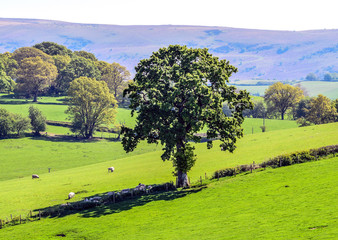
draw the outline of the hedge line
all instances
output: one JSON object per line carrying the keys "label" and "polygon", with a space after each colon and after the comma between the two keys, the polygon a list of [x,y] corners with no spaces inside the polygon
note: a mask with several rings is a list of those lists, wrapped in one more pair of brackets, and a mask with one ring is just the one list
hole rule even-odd
{"label": "hedge line", "polygon": [[234,168],[228,168],[215,171],[212,177],[214,179],[222,177],[233,176],[240,173],[245,172],[251,171],[254,169],[270,167],[276,168],[277,167],[288,166],[294,164],[302,163],[320,159],[321,158],[331,155],[335,156],[338,155],[338,145],[331,145],[329,146],[321,147],[319,148],[295,152],[287,154],[280,155],[272,158],[259,164],[244,165],[240,165]]}

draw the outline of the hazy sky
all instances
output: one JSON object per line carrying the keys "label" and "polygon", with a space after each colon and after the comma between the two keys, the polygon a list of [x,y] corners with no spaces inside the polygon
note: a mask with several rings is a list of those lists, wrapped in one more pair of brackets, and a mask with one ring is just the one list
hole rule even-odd
{"label": "hazy sky", "polygon": [[60,20],[70,22],[127,25],[160,25],[164,24],[181,25],[193,25],[216,26],[279,30],[338,29],[338,0],[222,0],[128,0],[96,0],[94,1],[86,0],[0,0],[0,17],[5,18],[30,18],[56,20]]}

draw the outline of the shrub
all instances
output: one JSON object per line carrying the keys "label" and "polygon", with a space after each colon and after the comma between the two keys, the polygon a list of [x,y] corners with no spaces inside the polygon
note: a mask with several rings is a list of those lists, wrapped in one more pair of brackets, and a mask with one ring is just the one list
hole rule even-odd
{"label": "shrub", "polygon": [[11,114],[5,109],[0,109],[0,138],[7,137],[12,130],[13,126],[13,118]]}
{"label": "shrub", "polygon": [[40,135],[40,132],[46,130],[46,118],[39,109],[33,106],[30,106],[29,109],[29,117],[31,121],[32,129],[35,133],[35,135]]}

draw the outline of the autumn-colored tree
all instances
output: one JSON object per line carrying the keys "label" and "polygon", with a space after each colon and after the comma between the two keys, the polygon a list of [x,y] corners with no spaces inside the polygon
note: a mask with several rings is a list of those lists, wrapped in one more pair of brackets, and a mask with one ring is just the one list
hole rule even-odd
{"label": "autumn-colored tree", "polygon": [[[122,143],[126,152],[132,152],[141,140],[145,140],[149,143],[156,143],[160,142],[163,146],[162,160],[172,160],[178,180],[178,187],[184,187],[189,185],[187,174],[197,160],[191,141],[200,142],[201,138],[195,134],[207,126],[208,149],[214,145],[212,139],[220,138],[220,146],[223,151],[229,150],[231,152],[235,151],[237,138],[243,136],[243,130],[241,126],[244,120],[242,113],[246,108],[253,108],[249,95],[246,91],[236,91],[235,87],[227,85],[228,79],[237,69],[229,64],[227,60],[220,60],[209,53],[207,49],[193,49],[177,45],[160,49],[152,54],[149,59],[141,60],[137,66],[134,80],[123,93],[128,95],[131,102],[132,115],[138,112],[135,128],[122,127]],[[233,110],[231,116],[227,117],[222,111],[222,106],[224,102]]]}
{"label": "autumn-colored tree", "polygon": [[298,87],[294,87],[288,84],[284,84],[280,82],[277,82],[269,87],[265,92],[264,100],[265,100],[267,104],[269,109],[267,110],[270,112],[276,112],[280,113],[282,121],[283,119],[284,121],[284,116],[287,110],[288,110],[295,106],[304,96],[302,90]]}
{"label": "autumn-colored tree", "polygon": [[6,75],[14,79],[16,78],[16,73],[18,66],[17,61],[13,58],[13,54],[8,52],[6,52],[1,54],[0,55],[0,63],[4,64],[2,65],[3,69],[1,70],[5,71]]}
{"label": "autumn-colored tree", "polygon": [[305,119],[310,122],[316,124],[322,124],[326,123],[333,122],[336,120],[337,116],[337,111],[336,109],[331,102],[330,99],[320,94],[316,97],[311,99],[309,105],[309,109],[307,109],[307,111]]}
{"label": "autumn-colored tree", "polygon": [[116,112],[117,105],[113,94],[110,93],[106,83],[102,81],[97,81],[93,79],[85,77],[81,77],[72,81],[68,90],[69,106],[65,113],[69,114],[72,121],[72,131],[81,134],[85,138],[91,138],[98,127],[103,124],[107,125],[113,123]]}
{"label": "autumn-colored tree", "polygon": [[17,72],[17,81],[16,79],[17,87],[17,92],[21,93],[25,93],[27,95],[33,95],[34,99],[33,102],[37,102],[37,97],[40,92],[50,86],[52,82],[56,79],[57,74],[57,70],[54,64],[53,64],[48,61],[44,61],[41,57],[37,56],[38,57],[31,57],[25,58],[20,61],[20,66]]}

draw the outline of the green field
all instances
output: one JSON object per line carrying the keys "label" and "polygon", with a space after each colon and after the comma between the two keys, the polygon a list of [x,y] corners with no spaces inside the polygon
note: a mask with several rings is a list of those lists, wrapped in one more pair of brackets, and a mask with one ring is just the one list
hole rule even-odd
{"label": "green field", "polygon": [[[62,203],[69,192],[88,192],[77,195],[74,200],[78,200],[91,195],[135,186],[139,183],[151,184],[174,180],[171,173],[173,169],[171,162],[162,162],[160,158],[161,152],[161,146],[143,144],[133,154],[125,154],[119,142],[100,141],[80,142],[49,141],[43,138],[37,139],[24,138],[20,139],[5,139],[0,141],[0,150],[2,154],[0,180],[1,178],[0,193],[0,218],[12,214],[17,214],[41,207]],[[209,177],[217,169],[255,162],[261,162],[270,157],[289,152],[328,145],[337,144],[338,123],[260,133],[246,136],[238,142],[238,148],[233,154],[221,152],[216,143],[213,149],[207,150],[205,143],[196,144],[196,152],[198,159],[189,175],[192,182],[197,180],[206,173]],[[117,169],[113,174],[108,174],[106,169],[112,165]],[[40,180],[34,181],[30,178],[32,173],[40,175]],[[52,168],[52,172],[48,174],[48,168]]]}
{"label": "green field", "polygon": [[[261,239],[331,239],[338,234],[337,229],[337,177],[338,158],[333,158],[315,162],[257,172],[217,181],[209,181],[205,188],[146,196],[122,203],[86,210],[75,214],[57,218],[49,218],[0,230],[0,239],[59,239],[58,234],[65,234],[67,239]],[[126,154],[120,142],[112,141],[107,132],[102,135],[108,139],[81,140],[66,136],[72,134],[67,127],[48,126],[47,131],[50,137],[25,137],[0,140],[0,219],[26,214],[32,210],[65,203],[69,192],[77,192],[76,196],[70,201],[78,201],[90,196],[132,187],[139,183],[150,184],[174,181],[172,163],[161,161],[161,145],[150,145],[142,142],[134,152]],[[259,127],[263,125],[263,119],[246,118],[243,125],[245,136],[237,142],[237,148],[233,154],[220,151],[217,140],[212,149],[208,150],[205,143],[195,144],[197,157],[197,162],[189,174],[190,182],[197,182],[201,176],[211,176],[215,170],[254,162],[259,163],[281,154],[329,145],[338,144],[338,123],[320,125],[298,128],[295,121],[265,120],[267,132],[263,133]],[[65,121],[67,117],[64,112],[67,106],[60,103],[61,98],[51,98],[45,97],[36,104],[50,120]],[[0,97],[1,106],[12,112],[28,113],[29,104],[22,100]],[[135,125],[135,119],[130,118],[130,110],[119,108],[116,122],[131,126]],[[111,166],[115,166],[115,172],[109,174],[106,169]],[[38,174],[40,179],[31,180],[31,174]],[[64,136],[51,136],[55,134]]]}
{"label": "green field", "polygon": [[145,196],[139,199],[85,210],[76,214],[58,218],[49,218],[34,222],[2,229],[0,233],[0,239],[60,239],[58,235],[62,234],[69,239],[334,239],[338,233],[337,205],[338,177],[336,170],[338,166],[338,157],[330,159],[275,169],[270,169],[236,177],[223,179],[209,183],[205,188],[175,193],[165,193],[154,196]]}
{"label": "green field", "polygon": [[[294,81],[293,85],[300,84],[302,88],[304,88],[305,89],[307,94],[311,97],[315,97],[319,94],[326,96],[332,100],[338,98],[338,82],[316,81]],[[244,90],[246,90],[251,93],[250,94],[258,96],[264,96],[265,92],[265,91],[269,86],[265,85],[261,86],[263,85],[252,86],[252,84],[256,84],[259,80],[243,80],[241,81],[234,82],[237,84],[241,84],[241,86],[236,86],[236,88]],[[264,82],[264,79],[260,81]],[[249,84],[247,85],[244,84]]]}

